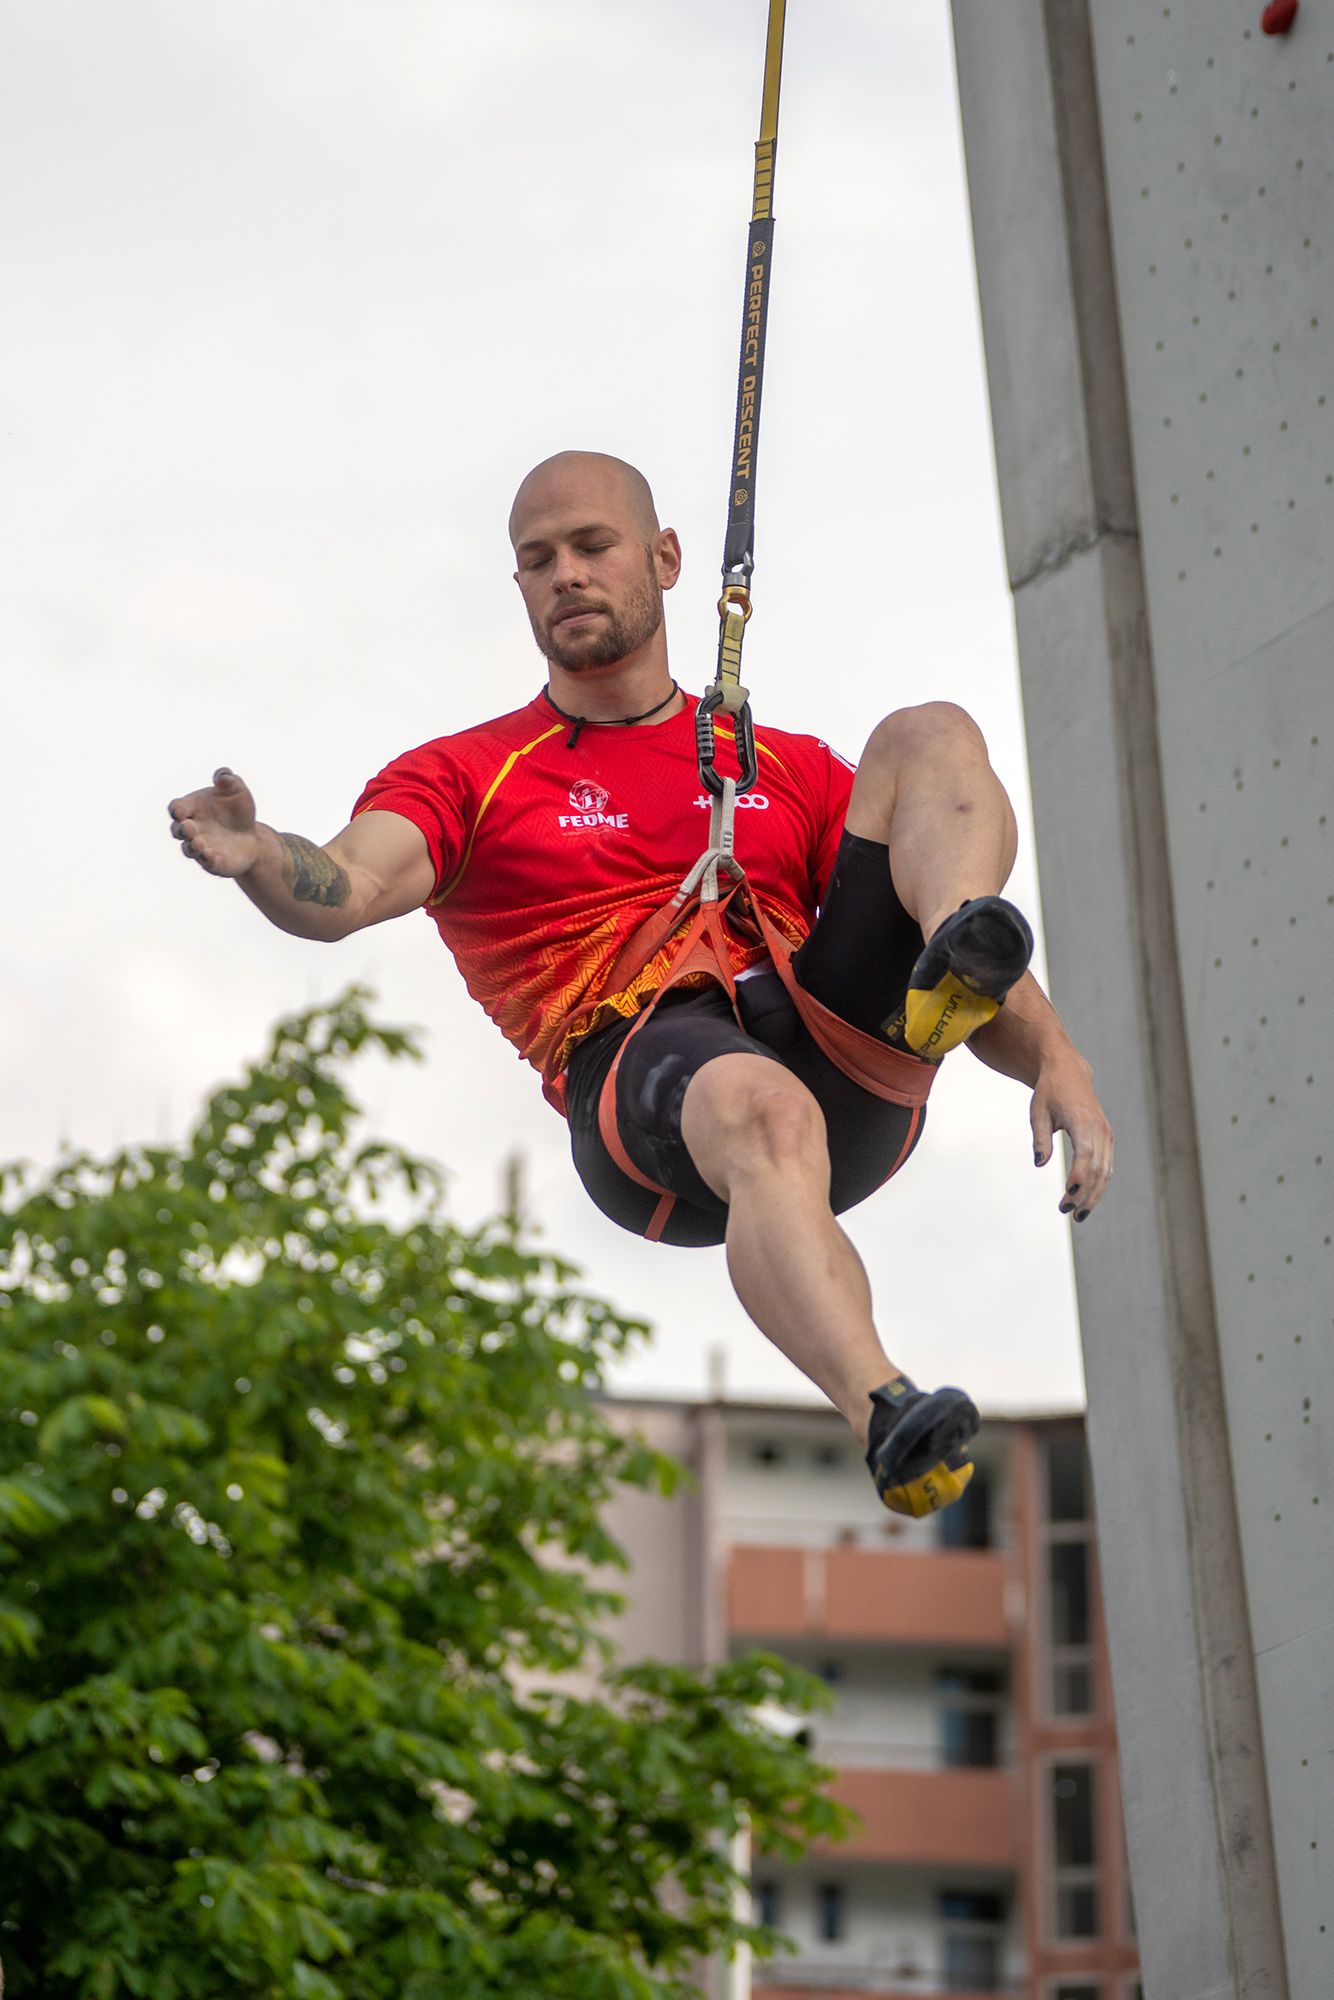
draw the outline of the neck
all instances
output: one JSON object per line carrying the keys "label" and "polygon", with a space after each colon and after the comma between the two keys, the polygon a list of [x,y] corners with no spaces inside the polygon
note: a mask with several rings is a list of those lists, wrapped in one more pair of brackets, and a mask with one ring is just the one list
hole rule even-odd
{"label": "neck", "polygon": [[570,712],[556,702],[549,687],[542,692],[551,709],[572,726],[566,745],[571,750],[577,749],[584,728],[633,727],[667,719],[667,712],[676,713],[679,708],[680,691],[673,679],[666,694],[646,710],[615,717],[595,718]]}
{"label": "neck", "polygon": [[[549,691],[551,698],[562,710],[584,717],[588,722],[612,721],[653,708],[672,693],[673,686],[665,646],[652,645],[618,662],[574,672],[549,661]],[[651,718],[652,722],[666,720],[672,711],[665,708]]]}

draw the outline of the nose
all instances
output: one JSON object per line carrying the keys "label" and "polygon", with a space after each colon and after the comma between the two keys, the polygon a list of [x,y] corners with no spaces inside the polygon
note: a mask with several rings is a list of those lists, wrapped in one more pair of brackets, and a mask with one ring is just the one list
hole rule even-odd
{"label": "nose", "polygon": [[569,547],[556,549],[551,578],[553,588],[558,592],[587,587],[589,581],[587,560],[579,550]]}

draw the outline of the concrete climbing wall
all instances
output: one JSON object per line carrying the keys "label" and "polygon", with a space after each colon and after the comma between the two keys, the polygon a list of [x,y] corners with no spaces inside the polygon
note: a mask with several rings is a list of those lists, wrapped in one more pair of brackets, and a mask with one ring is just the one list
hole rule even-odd
{"label": "concrete climbing wall", "polygon": [[1117,2],[1092,17],[1156,691],[1171,871],[1217,1325],[1292,1991],[1314,1997],[1334,1991],[1334,1426],[1334,1017],[1334,430],[1334,7],[1309,0],[1288,38],[1263,37],[1256,4]]}
{"label": "concrete climbing wall", "polygon": [[1018,624],[1054,995],[1087,1039],[1123,1139],[1118,1189],[1076,1256],[1135,1887],[1149,2000],[1237,1994],[1328,2000],[1334,1977],[1334,1057],[1334,3],[1304,0],[1288,38],[1262,35],[1259,0],[955,0],[956,38],[1001,491]]}

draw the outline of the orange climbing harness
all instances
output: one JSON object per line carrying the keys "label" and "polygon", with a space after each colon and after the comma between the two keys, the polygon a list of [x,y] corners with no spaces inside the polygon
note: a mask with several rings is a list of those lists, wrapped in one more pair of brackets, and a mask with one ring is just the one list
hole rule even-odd
{"label": "orange climbing harness", "polygon": [[[711,979],[721,985],[735,1008],[736,980],[728,947],[728,924],[750,942],[763,944],[802,1021],[819,1048],[844,1074],[875,1097],[917,1111],[926,1103],[937,1065],[895,1047],[836,1016],[801,985],[791,962],[794,948],[769,918],[731,850],[737,785],[731,777],[720,780],[722,790],[712,801],[709,845],[670,900],[642,924],[623,945],[603,984],[603,992],[621,992],[678,933],[679,939],[668,973],[623,1040],[602,1087],[598,1107],[599,1130],[610,1155],[625,1174],[661,1198],[644,1234],[658,1241],[677,1197],[645,1174],[629,1158],[618,1129],[616,1113],[617,1072],[627,1047],[666,993],[689,977]],[[551,1081],[570,1028],[594,1012],[602,1001],[595,998],[572,1012],[554,1042],[547,1079]],[[917,1135],[914,1119],[893,1173]]]}

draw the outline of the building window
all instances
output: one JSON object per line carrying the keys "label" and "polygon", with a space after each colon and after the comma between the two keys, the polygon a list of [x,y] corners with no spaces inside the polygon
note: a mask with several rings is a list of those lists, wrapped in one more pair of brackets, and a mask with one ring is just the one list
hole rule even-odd
{"label": "building window", "polygon": [[1046,1493],[1048,1506],[1046,1560],[1046,1584],[1051,1713],[1059,1718],[1091,1714],[1094,1704],[1092,1609],[1092,1529],[1088,1517],[1090,1490],[1082,1435],[1076,1431],[1052,1431],[1046,1441]]}
{"label": "building window", "polygon": [[779,1882],[771,1879],[763,1879],[753,1883],[753,1916],[756,1923],[777,1928],[782,1922],[782,1900]]}
{"label": "building window", "polygon": [[1079,1717],[1091,1714],[1093,1706],[1093,1687],[1091,1662],[1087,1659],[1065,1658],[1052,1660],[1052,1684],[1051,1699],[1053,1716],[1064,1718]]}
{"label": "building window", "polygon": [[1098,1984],[1082,1981],[1077,1982],[1062,1982],[1051,1990],[1050,2000],[1102,2000],[1102,1989]]}
{"label": "building window", "polygon": [[999,1761],[1001,1677],[995,1670],[952,1669],[938,1671],[936,1681],[940,1696],[940,1738],[942,1763],[947,1767],[995,1767]]}
{"label": "building window", "polygon": [[1049,1626],[1053,1649],[1085,1648],[1090,1644],[1089,1553],[1087,1540],[1053,1541],[1048,1550]]}
{"label": "building window", "polygon": [[1046,1593],[1048,1597],[1048,1629],[1052,1635],[1052,1650],[1087,1646],[1093,1636],[1088,1601],[1088,1542],[1075,1542],[1052,1542],[1046,1553]]}
{"label": "building window", "polygon": [[821,1884],[817,1890],[817,1935],[823,1942],[838,1942],[843,1938],[845,1925],[844,1890],[840,1883]]}
{"label": "building window", "polygon": [[978,1549],[991,1547],[992,1487],[986,1468],[978,1466],[959,1500],[938,1514],[939,1543],[943,1547],[953,1549]]}
{"label": "building window", "polygon": [[1063,1939],[1082,1939],[1095,1938],[1098,1934],[1098,1904],[1096,1883],[1065,1883],[1057,1886],[1057,1935]]}
{"label": "building window", "polygon": [[940,1894],[938,1903],[942,1934],[941,1984],[949,1990],[982,1993],[1002,1991],[1005,1909],[1004,1898],[993,1892],[951,1890]]}
{"label": "building window", "polygon": [[830,1443],[816,1445],[812,1452],[812,1463],[817,1470],[826,1471],[836,1471],[842,1469],[847,1461],[847,1454],[841,1445]]}
{"label": "building window", "polygon": [[1076,1539],[1051,1539],[1047,1552],[1048,1631],[1051,1675],[1051,1706],[1054,1716],[1066,1717],[1090,1714],[1093,1703],[1090,1543],[1085,1532]]}
{"label": "building window", "polygon": [[1051,1430],[1046,1440],[1048,1519],[1054,1523],[1084,1523],[1090,1518],[1087,1458],[1082,1432],[1075,1430]]}
{"label": "building window", "polygon": [[1050,1778],[1053,1879],[1055,1890],[1055,1936],[1061,1939],[1090,1939],[1100,1934],[1095,1836],[1095,1774],[1091,1764],[1062,1763],[1051,1766]]}
{"label": "building window", "polygon": [[772,1440],[760,1440],[752,1445],[750,1454],[752,1462],[767,1469],[783,1465],[786,1455],[782,1445]]}
{"label": "building window", "polygon": [[832,1658],[821,1661],[816,1670],[818,1675],[827,1685],[834,1686],[841,1684],[844,1679],[844,1666],[842,1661]]}

